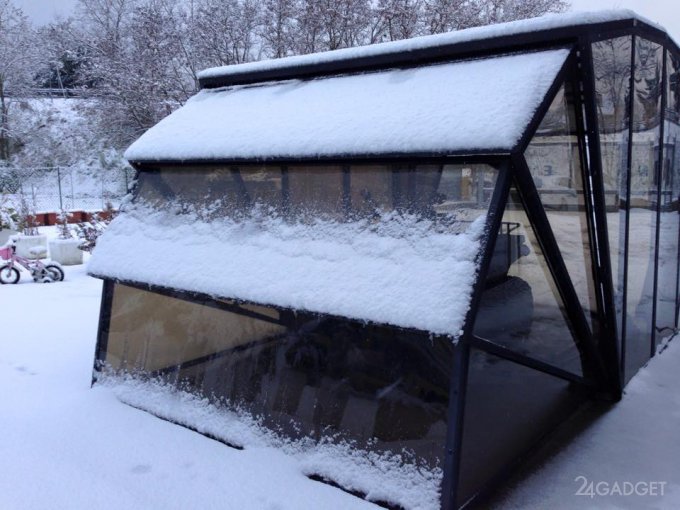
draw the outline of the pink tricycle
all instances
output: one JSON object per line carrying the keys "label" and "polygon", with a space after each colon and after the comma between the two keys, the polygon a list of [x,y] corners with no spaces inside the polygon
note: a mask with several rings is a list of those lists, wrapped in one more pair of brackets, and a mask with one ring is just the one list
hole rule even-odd
{"label": "pink tricycle", "polygon": [[[46,283],[61,281],[64,279],[64,271],[58,263],[54,262],[43,264],[39,259],[33,260],[16,255],[16,246],[14,241],[10,241],[10,243],[0,248],[0,277],[0,284],[15,284],[19,282],[20,278],[20,271],[14,266],[17,264],[29,271],[35,282]],[[31,254],[38,257],[44,255],[45,248],[31,248]]]}

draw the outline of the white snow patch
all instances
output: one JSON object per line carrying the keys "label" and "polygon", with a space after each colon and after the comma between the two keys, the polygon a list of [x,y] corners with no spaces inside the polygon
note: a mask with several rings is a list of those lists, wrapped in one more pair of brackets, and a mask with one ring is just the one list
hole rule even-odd
{"label": "white snow patch", "polygon": [[149,130],[125,152],[127,160],[176,160],[290,157],[314,157],[322,155],[360,155],[417,152],[448,152],[470,150],[511,150],[521,137],[568,55],[568,50],[548,51],[405,69],[303,81],[297,80],[201,91],[182,107]]}
{"label": "white snow patch", "polygon": [[118,216],[99,239],[88,268],[89,274],[127,281],[140,282],[251,302],[322,313],[422,330],[457,337],[463,325],[477,271],[477,257],[485,227],[486,214],[478,218],[463,232],[455,233],[430,220],[388,212],[377,222],[361,220],[346,223],[318,219],[309,224],[301,222],[290,223],[280,218],[258,215],[239,221],[226,218],[206,221],[194,214],[178,214],[174,211],[153,209],[137,202]]}
{"label": "white snow patch", "polygon": [[332,481],[347,489],[363,493],[369,501],[386,501],[409,510],[434,510],[438,508],[442,473],[440,467],[430,468],[410,462],[401,454],[365,450],[345,441],[336,441],[328,436],[317,442],[306,437],[295,441],[263,428],[255,418],[242,411],[234,411],[223,405],[212,403],[207,399],[182,390],[159,379],[142,379],[129,374],[100,374],[98,383],[111,390],[122,402],[148,411],[160,417],[192,428],[234,445],[242,446],[248,449],[275,449],[295,459],[296,468],[305,475],[316,475]]}
{"label": "white snow patch", "polygon": [[[627,385],[622,401],[597,419],[568,445],[509,493],[497,507],[504,510],[517,509],[541,509],[548,508],[593,510],[608,509],[629,509],[642,510],[663,509],[674,510],[680,507],[680,471],[677,466],[680,455],[680,436],[677,431],[680,421],[680,379],[678,372],[680,357],[680,342],[677,338],[672,342],[664,341],[658,350],[663,352],[648,362]],[[584,478],[594,489],[591,497],[585,487],[585,495],[575,495],[583,485]],[[633,489],[626,495],[621,494],[625,484]],[[655,492],[645,494],[652,486]]]}

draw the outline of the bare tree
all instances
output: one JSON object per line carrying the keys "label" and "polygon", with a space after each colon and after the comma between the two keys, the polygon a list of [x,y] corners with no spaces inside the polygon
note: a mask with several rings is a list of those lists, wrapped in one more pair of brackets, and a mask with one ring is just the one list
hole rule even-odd
{"label": "bare tree", "polygon": [[256,41],[260,16],[258,3],[251,0],[197,0],[194,5],[194,16],[192,28],[194,32],[194,55],[202,67],[233,64],[246,62],[255,59],[257,55]]}
{"label": "bare tree", "polygon": [[565,11],[569,5],[567,1],[563,0],[477,0],[476,3],[479,8],[479,15],[480,25],[485,25],[519,20],[539,16],[548,13],[555,13]]}
{"label": "bare tree", "polygon": [[404,39],[416,36],[422,33],[421,26],[421,22],[423,14],[423,2],[420,0],[379,0],[375,13],[380,21],[380,25],[382,29],[382,40],[391,41]]}
{"label": "bare tree", "polygon": [[268,55],[274,58],[284,57],[294,52],[295,47],[297,2],[294,0],[264,0],[263,5],[262,18],[260,36],[262,39],[264,48]]}
{"label": "bare tree", "polygon": [[26,15],[9,0],[0,0],[0,161],[8,161],[10,156],[10,142],[13,137],[10,120],[10,111],[14,102],[26,94],[32,83],[32,77],[38,65],[38,53],[32,27],[29,23]]}
{"label": "bare tree", "polygon": [[481,21],[480,17],[481,9],[480,2],[476,2],[469,0],[425,0],[423,7],[423,19],[427,32],[430,34],[442,33],[480,25]]}

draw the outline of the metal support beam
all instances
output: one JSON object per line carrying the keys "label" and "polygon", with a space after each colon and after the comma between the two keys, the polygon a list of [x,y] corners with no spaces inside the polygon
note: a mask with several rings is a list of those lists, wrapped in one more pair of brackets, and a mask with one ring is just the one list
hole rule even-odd
{"label": "metal support beam", "polygon": [[96,372],[100,371],[106,359],[107,348],[111,317],[114,282],[105,279],[102,283],[102,290],[100,308],[98,329],[94,355],[93,371],[91,385],[96,382]]}
{"label": "metal support beam", "polygon": [[470,350],[470,344],[473,337],[473,331],[476,314],[485,285],[489,266],[492,258],[508,195],[512,176],[510,167],[505,163],[500,169],[486,221],[486,239],[480,259],[478,272],[465,322],[462,336],[455,348],[449,397],[448,425],[444,463],[441,497],[441,510],[452,510],[457,509],[458,490],[460,478],[462,444],[463,440],[464,418]]}
{"label": "metal support beam", "polygon": [[665,121],[665,113],[667,101],[666,95],[667,65],[666,49],[662,46],[661,48],[663,61],[662,66],[661,93],[659,141],[658,154],[658,164],[656,170],[657,193],[656,198],[655,245],[654,264],[654,283],[653,292],[652,323],[650,343],[650,358],[654,356],[656,352],[656,333],[658,289],[659,265],[660,239],[661,207],[663,182]]}
{"label": "metal support beam", "polygon": [[609,391],[615,400],[621,399],[623,377],[621,369],[620,354],[618,343],[618,330],[608,230],[602,163],[602,159],[596,98],[595,74],[591,41],[584,38],[579,41],[578,48],[580,79],[575,85],[576,111],[576,120],[579,131],[579,142],[586,145],[582,148],[584,159],[583,171],[591,246],[591,253],[600,320],[602,327],[598,333],[598,348],[607,369]]}
{"label": "metal support beam", "polygon": [[513,350],[486,339],[480,337],[474,336],[471,341],[471,345],[476,348],[485,352],[532,369],[537,370],[552,376],[588,387],[593,387],[592,381],[550,364],[516,352]]}
{"label": "metal support beam", "polygon": [[585,377],[596,381],[598,387],[603,390],[607,390],[605,366],[597,349],[582,306],[573,285],[537,190],[525,159],[522,155],[516,155],[512,158],[515,169],[515,177],[523,204],[539,244],[558,290],[574,333],[576,345],[580,353]]}

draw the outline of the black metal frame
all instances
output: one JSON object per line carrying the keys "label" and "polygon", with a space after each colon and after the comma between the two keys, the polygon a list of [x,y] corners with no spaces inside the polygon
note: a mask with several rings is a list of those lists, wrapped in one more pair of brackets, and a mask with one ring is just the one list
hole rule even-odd
{"label": "black metal frame", "polygon": [[599,40],[630,33],[634,30],[648,38],[667,46],[675,45],[674,41],[664,32],[637,19],[632,18],[598,23],[568,25],[563,27],[515,33],[505,35],[476,39],[406,51],[401,50],[398,46],[392,50],[387,48],[383,53],[357,57],[348,56],[330,61],[313,64],[300,64],[293,61],[288,65],[257,70],[245,70],[227,75],[200,78],[199,82],[202,88],[214,88],[291,79],[311,79],[323,76],[374,71],[393,68],[405,68],[421,66],[426,64],[471,58],[478,58],[501,53],[522,52],[571,45],[584,36],[592,40]]}
{"label": "black metal frame", "polygon": [[650,341],[650,358],[654,356],[656,351],[656,335],[657,329],[656,325],[657,309],[660,242],[661,204],[661,198],[662,194],[665,139],[666,94],[667,90],[665,85],[667,78],[667,49],[661,45],[662,57],[661,98],[659,117],[660,124],[659,129],[658,164],[656,170],[657,191],[656,200],[655,238],[654,270],[652,320],[652,329]]}
{"label": "black metal frame", "polygon": [[626,163],[625,218],[624,249],[622,303],[621,353],[620,362],[622,379],[625,385],[626,376],[627,336],[628,275],[629,255],[630,193],[631,183],[632,165],[634,122],[635,66],[635,61],[636,43],[637,35],[632,33],[631,44],[630,67],[631,71],[629,81],[628,116],[629,120],[628,133],[627,162]]}
{"label": "black metal frame", "polygon": [[601,327],[599,331],[600,343],[599,349],[608,369],[610,393],[615,400],[620,399],[622,390],[622,374],[620,369],[616,314],[607,220],[605,207],[596,204],[605,204],[601,148],[600,144],[592,51],[592,41],[587,38],[580,38],[578,45],[578,59],[577,64],[579,71],[574,78],[574,86],[577,128],[579,132],[579,139],[585,198],[591,246],[591,264],[595,271],[594,279]]}
{"label": "black metal frame", "polygon": [[510,166],[506,164],[504,168],[500,168],[486,223],[486,239],[478,264],[479,268],[470,301],[470,306],[466,315],[463,332],[454,352],[454,362],[450,392],[447,438],[445,447],[444,474],[441,495],[441,510],[452,510],[456,507],[457,493],[460,476],[460,468],[467,381],[469,363],[470,347],[473,336],[474,319],[482,294],[488,270],[495,246],[510,188],[511,176]]}
{"label": "black metal frame", "polygon": [[529,167],[522,155],[515,155],[512,160],[516,170],[516,180],[521,200],[554,280],[572,328],[582,360],[585,379],[594,378],[599,382],[598,386],[604,386],[604,365],[599,355],[582,306],[573,285],[537,190],[533,181]]}
{"label": "black metal frame", "polygon": [[[273,164],[281,166],[284,198],[289,165],[338,165],[343,167],[343,207],[348,210],[351,198],[346,191],[348,181],[347,164],[410,164],[411,163],[468,164],[486,163],[500,168],[487,219],[487,237],[480,255],[479,268],[462,335],[454,351],[441,501],[441,509],[456,509],[470,352],[473,347],[498,357],[576,384],[592,395],[606,395],[614,401],[620,398],[625,374],[626,320],[630,199],[636,38],[643,37],[663,46],[663,81],[667,79],[667,55],[669,51],[680,56],[680,50],[668,35],[654,27],[635,19],[622,20],[516,34],[401,53],[392,53],[292,68],[235,74],[225,77],[200,79],[203,88],[209,88],[284,79],[310,79],[322,76],[371,71],[511,53],[570,47],[572,52],[513,150],[462,151],[454,153],[406,153],[322,156],[311,158],[265,158],[218,160],[142,160],[132,162],[138,171],[177,166],[225,166]],[[473,325],[513,180],[555,282],[587,367],[582,377],[473,335]],[[591,264],[597,299],[597,328],[592,332],[572,283],[537,190],[523,154],[559,89],[566,81],[572,84],[576,114],[576,124],[591,255]],[[624,282],[622,331],[618,332],[605,201],[601,148],[599,134],[592,43],[621,36],[631,36],[631,70],[628,112],[630,121],[627,159],[626,218],[623,263]],[[114,282],[229,311],[248,314],[260,319],[260,314],[242,308],[246,303],[234,300],[220,301],[209,295],[135,282],[104,279],[95,361],[101,362],[107,346]],[[656,249],[654,263],[654,297],[650,357],[655,354],[655,324],[659,254],[660,174],[663,170],[663,146],[661,142],[657,174]],[[663,141],[666,92],[663,86],[660,136]],[[95,377],[101,366],[95,362]],[[680,272],[680,249],[677,268]]]}

